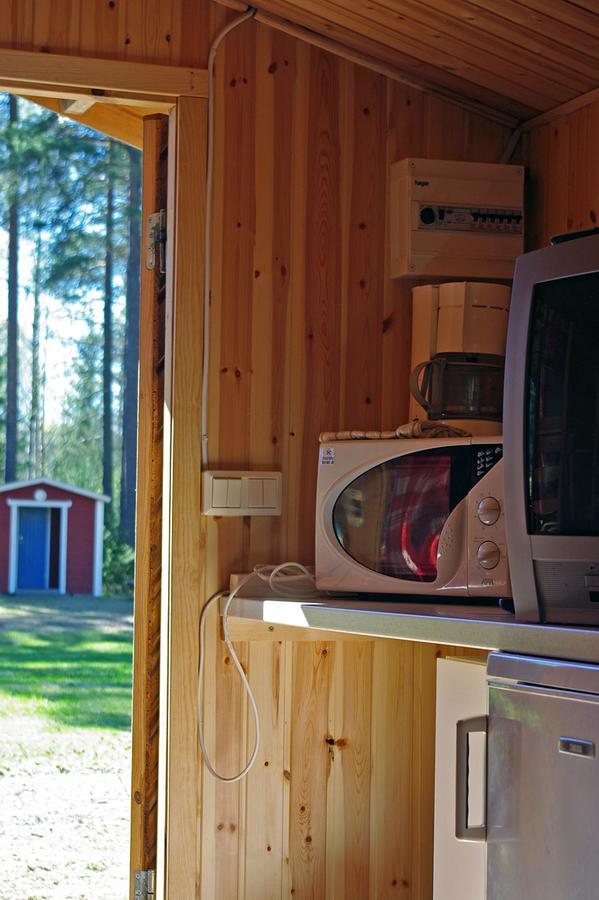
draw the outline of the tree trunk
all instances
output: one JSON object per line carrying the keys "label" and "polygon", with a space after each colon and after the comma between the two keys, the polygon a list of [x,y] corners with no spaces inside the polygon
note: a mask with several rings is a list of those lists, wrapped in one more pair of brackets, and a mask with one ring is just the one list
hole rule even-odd
{"label": "tree trunk", "polygon": [[135,501],[136,479],[138,368],[139,350],[140,278],[141,234],[140,208],[141,204],[141,158],[138,150],[128,147],[129,169],[129,231],[126,282],[126,316],[123,358],[124,386],[122,429],[120,515],[120,533],[123,539],[133,547],[135,536]]}
{"label": "tree trunk", "polygon": [[40,369],[40,341],[41,307],[41,258],[42,242],[41,225],[38,225],[34,255],[33,288],[33,315],[31,353],[31,403],[29,425],[29,443],[28,466],[29,477],[36,477],[41,475],[41,414],[40,391],[41,386]]}
{"label": "tree trunk", "polygon": [[[113,492],[113,427],[112,382],[113,333],[112,316],[113,286],[113,243],[114,221],[114,146],[112,141],[109,141],[106,205],[104,267],[104,328],[103,353],[103,493],[112,498]],[[113,519],[110,504],[106,511],[108,520]]]}
{"label": "tree trunk", "polygon": [[[17,173],[13,170],[11,177],[10,199],[8,214],[8,306],[7,329],[7,386],[5,469],[5,479],[7,483],[17,479],[17,453],[18,437],[17,432],[18,410],[17,392],[18,386],[18,293],[19,287],[18,276],[19,238],[19,202]],[[9,99],[9,123],[14,127],[18,121],[19,115],[17,98],[11,95]]]}

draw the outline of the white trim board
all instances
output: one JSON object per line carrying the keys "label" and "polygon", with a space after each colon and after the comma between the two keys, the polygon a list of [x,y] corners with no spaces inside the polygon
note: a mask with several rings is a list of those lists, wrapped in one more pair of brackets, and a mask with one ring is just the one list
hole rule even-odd
{"label": "white trim board", "polygon": [[95,504],[94,529],[93,571],[92,590],[93,596],[97,597],[102,595],[103,554],[103,536],[104,514],[104,504],[99,498]]}
{"label": "white trim board", "polygon": [[72,505],[72,501],[55,501],[51,500],[41,501],[26,499],[7,498],[6,502],[10,509],[9,532],[8,588],[8,594],[14,594],[18,588],[17,582],[18,576],[18,555],[19,507],[31,507],[51,509],[56,508],[61,509],[60,528],[58,594],[66,594],[68,510]]}
{"label": "white trim board", "polygon": [[70,493],[96,500],[100,500],[106,503],[111,502],[111,498],[106,495],[99,494],[67,484],[50,479],[41,477],[25,481],[10,482],[0,486],[0,494],[5,493],[11,490],[18,490],[26,488],[45,485]]}

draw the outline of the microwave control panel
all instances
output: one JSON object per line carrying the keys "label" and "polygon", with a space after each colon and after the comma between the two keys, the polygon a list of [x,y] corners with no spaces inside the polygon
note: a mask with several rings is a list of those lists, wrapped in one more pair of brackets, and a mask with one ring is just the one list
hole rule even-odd
{"label": "microwave control panel", "polygon": [[511,592],[507,556],[503,494],[503,471],[502,446],[495,444],[473,446],[473,486],[468,496],[468,583],[470,596],[476,596],[478,590],[482,596],[511,597]]}

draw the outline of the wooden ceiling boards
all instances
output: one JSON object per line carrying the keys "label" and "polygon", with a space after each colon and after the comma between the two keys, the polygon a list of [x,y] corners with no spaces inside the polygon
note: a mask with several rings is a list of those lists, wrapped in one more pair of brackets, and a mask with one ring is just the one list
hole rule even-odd
{"label": "wooden ceiling boards", "polygon": [[573,3],[568,0],[350,0],[257,0],[258,15],[266,13],[294,23],[392,66],[423,86],[479,103],[519,121],[523,121],[595,89],[599,83],[599,4],[594,0]]}

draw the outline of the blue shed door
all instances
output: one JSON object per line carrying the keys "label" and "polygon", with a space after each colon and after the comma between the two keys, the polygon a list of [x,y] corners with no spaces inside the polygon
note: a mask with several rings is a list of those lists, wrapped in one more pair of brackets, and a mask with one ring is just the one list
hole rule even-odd
{"label": "blue shed door", "polygon": [[49,514],[49,508],[19,507],[19,532],[17,588],[33,590],[46,589],[48,585]]}

